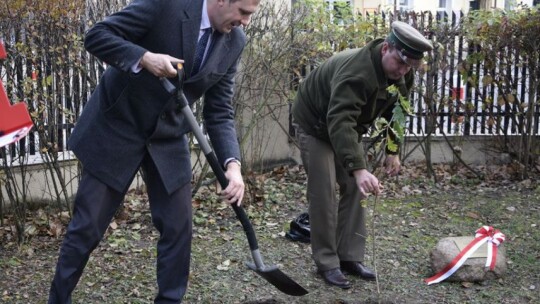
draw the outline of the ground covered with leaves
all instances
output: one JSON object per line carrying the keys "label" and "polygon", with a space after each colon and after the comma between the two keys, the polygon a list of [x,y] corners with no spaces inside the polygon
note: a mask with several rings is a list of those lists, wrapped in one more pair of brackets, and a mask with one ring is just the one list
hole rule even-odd
{"label": "ground covered with leaves", "polygon": [[[436,167],[437,182],[427,177],[424,165],[407,165],[398,178],[382,178],[385,190],[379,198],[370,197],[366,202],[369,209],[369,237],[366,264],[378,272],[378,282],[367,282],[352,277],[353,287],[347,291],[329,286],[318,276],[310,255],[310,245],[288,240],[285,235],[291,220],[307,209],[305,197],[305,175],[301,167],[281,167],[264,174],[247,175],[248,191],[245,207],[255,228],[261,253],[267,265],[277,265],[282,271],[310,292],[301,298],[285,295],[244,265],[252,258],[244,233],[231,208],[219,202],[212,185],[197,192],[194,201],[194,236],[190,282],[184,303],[451,303],[540,303],[540,184],[536,177],[517,182],[511,166],[475,167],[484,176],[483,180],[466,168],[455,170],[447,166]],[[111,224],[104,240],[92,255],[74,295],[74,303],[151,303],[156,292],[155,275],[155,244],[159,236],[152,226],[145,193],[132,192],[128,195],[123,209]],[[31,237],[22,247],[16,244],[9,215],[0,230],[0,303],[45,303],[63,233],[69,218],[66,213],[50,215],[41,208],[28,213],[27,231]],[[449,236],[470,236],[483,225],[488,225],[501,230],[506,235],[507,273],[503,278],[479,283],[461,282],[447,282],[428,286],[422,281],[433,274],[429,255],[439,239]]]}

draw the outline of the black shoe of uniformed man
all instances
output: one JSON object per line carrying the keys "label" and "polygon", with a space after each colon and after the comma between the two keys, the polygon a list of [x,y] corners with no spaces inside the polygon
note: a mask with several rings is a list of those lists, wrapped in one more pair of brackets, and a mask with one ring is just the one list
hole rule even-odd
{"label": "black shoe of uniformed man", "polygon": [[376,275],[372,270],[365,266],[360,262],[348,261],[341,261],[340,264],[341,270],[345,273],[355,275],[361,277],[362,279],[369,280],[374,280],[376,279]]}
{"label": "black shoe of uniformed man", "polygon": [[347,289],[351,287],[351,283],[350,282],[343,274],[340,269],[341,268],[335,268],[330,270],[322,271],[318,271],[318,272],[328,284],[333,285],[339,287],[343,289]]}

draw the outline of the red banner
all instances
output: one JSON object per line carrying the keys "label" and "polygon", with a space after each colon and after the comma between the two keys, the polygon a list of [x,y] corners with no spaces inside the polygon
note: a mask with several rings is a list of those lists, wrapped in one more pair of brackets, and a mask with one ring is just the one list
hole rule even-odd
{"label": "red banner", "polygon": [[[5,90],[1,80],[0,81],[0,147],[10,144],[22,138],[28,134],[33,125],[32,121],[30,117],[25,103],[19,103],[11,105],[9,101]],[[7,56],[4,45],[3,40],[0,39],[0,59],[5,59]]]}

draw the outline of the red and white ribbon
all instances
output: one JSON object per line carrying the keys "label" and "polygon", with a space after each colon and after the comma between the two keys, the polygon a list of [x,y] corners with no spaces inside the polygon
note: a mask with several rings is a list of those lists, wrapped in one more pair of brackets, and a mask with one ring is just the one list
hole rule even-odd
{"label": "red and white ribbon", "polygon": [[488,242],[487,251],[486,267],[490,267],[490,270],[494,270],[496,262],[498,246],[505,240],[505,235],[498,230],[490,226],[484,226],[475,231],[475,238],[447,265],[439,272],[430,278],[423,280],[429,285],[441,282],[442,281],[449,277],[458,270],[469,257],[481,246],[485,243]]}

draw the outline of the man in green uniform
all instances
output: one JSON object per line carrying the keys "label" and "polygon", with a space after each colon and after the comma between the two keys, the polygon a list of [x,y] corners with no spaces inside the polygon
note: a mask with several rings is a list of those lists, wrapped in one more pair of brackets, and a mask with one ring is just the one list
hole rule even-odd
{"label": "man in green uniform", "polygon": [[[352,285],[343,273],[355,275],[368,280],[375,280],[375,273],[363,264],[365,248],[366,233],[364,209],[359,202],[370,193],[379,194],[382,189],[378,179],[368,171],[361,139],[375,119],[382,116],[390,120],[397,97],[386,90],[391,85],[395,85],[403,96],[408,96],[414,80],[413,67],[420,65],[424,52],[432,50],[432,44],[414,28],[403,22],[392,22],[392,30],[386,39],[376,39],[359,49],[346,50],[333,56],[311,72],[301,84],[293,108],[293,115],[300,141],[303,162],[308,174],[307,197],[309,208],[312,254],[319,273],[327,283],[346,289]],[[400,168],[400,161],[397,154],[391,154],[388,150],[385,162],[386,172],[391,175],[397,174]],[[339,185],[339,199],[336,198],[336,185]]]}

